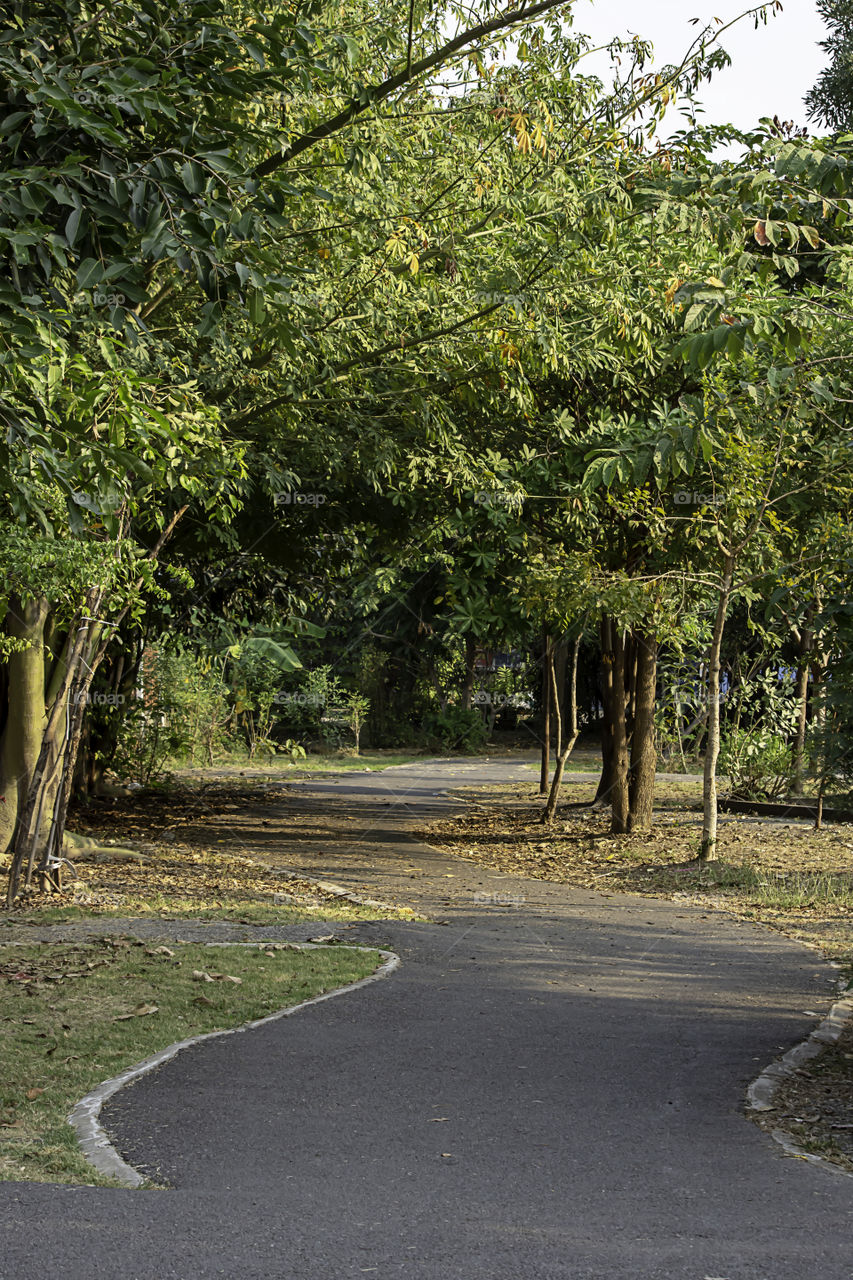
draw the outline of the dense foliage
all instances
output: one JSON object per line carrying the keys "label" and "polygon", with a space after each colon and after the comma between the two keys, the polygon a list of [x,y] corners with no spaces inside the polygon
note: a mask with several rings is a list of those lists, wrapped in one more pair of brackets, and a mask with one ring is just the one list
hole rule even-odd
{"label": "dense foliage", "polygon": [[[522,6],[273,4],[271,0],[140,0],[119,4],[26,2],[19,4],[0,49],[0,316],[0,563],[3,573],[0,691],[0,841],[11,857],[10,902],[33,873],[56,876],[71,794],[98,786],[107,767],[148,782],[178,753],[209,761],[223,750],[296,753],[333,744],[475,749],[497,724],[541,739],[546,710],[570,746],[571,702],[588,728],[604,719],[601,797],[612,805],[615,832],[649,824],[657,747],[706,756],[706,855],[713,852],[717,752],[740,768],[756,735],[730,712],[743,649],[758,644],[760,669],[794,671],[793,713],[761,751],[795,783],[844,775],[819,746],[833,690],[847,688],[841,635],[850,554],[850,143],[789,137],[769,120],[753,133],[699,126],[661,143],[656,131],[664,113],[727,61],[713,30],[701,31],[681,65],[649,75],[642,41],[615,46],[613,85],[584,74],[585,44],[560,0]],[[721,140],[740,148],[740,160],[714,160]]]}

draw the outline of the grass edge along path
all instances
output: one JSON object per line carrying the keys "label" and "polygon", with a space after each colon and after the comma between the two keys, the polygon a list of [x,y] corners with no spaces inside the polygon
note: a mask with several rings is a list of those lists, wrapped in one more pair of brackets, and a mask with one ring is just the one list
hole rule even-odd
{"label": "grass edge along path", "polygon": [[105,1186],[127,1185],[97,1172],[87,1160],[68,1118],[75,1106],[97,1086],[178,1042],[217,1032],[234,1031],[360,981],[374,973],[382,960],[378,951],[333,946],[303,948],[286,942],[225,946],[178,943],[156,946],[128,936],[94,941],[2,945],[0,951],[0,1179]]}

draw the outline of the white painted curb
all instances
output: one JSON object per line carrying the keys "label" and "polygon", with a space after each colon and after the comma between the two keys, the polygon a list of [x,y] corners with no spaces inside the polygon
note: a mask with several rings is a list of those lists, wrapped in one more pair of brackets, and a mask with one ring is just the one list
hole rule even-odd
{"label": "white painted curb", "polygon": [[[336,946],[332,948],[318,944],[288,944],[295,949],[324,949],[364,951],[376,950],[384,961],[373,974],[355,982],[233,1028],[215,1031],[187,1038],[171,1045],[104,1082],[78,1102],[68,1118],[77,1135],[80,1146],[89,1163],[101,1174],[118,1180],[130,1187],[139,1187],[146,1181],[139,1172],[123,1160],[110,1142],[99,1121],[100,1111],[105,1102],[127,1084],[152,1071],[175,1056],[184,1049],[213,1038],[238,1034],[292,1015],[308,1007],[352,991],[389,976],[400,964],[400,957],[394,953],[377,948]],[[206,944],[221,946],[260,946],[255,942]]]}
{"label": "white painted curb", "polygon": [[[845,1028],[853,1019],[853,998],[845,998],[833,1004],[828,1015],[807,1038],[765,1069],[750,1086],[747,1092],[747,1106],[752,1113],[773,1111],[775,1095],[780,1083],[794,1074],[801,1064],[818,1056],[827,1045],[835,1044]],[[769,1131],[774,1140],[782,1146],[786,1153],[850,1178],[853,1174],[820,1156],[803,1150],[789,1134],[779,1128]]]}

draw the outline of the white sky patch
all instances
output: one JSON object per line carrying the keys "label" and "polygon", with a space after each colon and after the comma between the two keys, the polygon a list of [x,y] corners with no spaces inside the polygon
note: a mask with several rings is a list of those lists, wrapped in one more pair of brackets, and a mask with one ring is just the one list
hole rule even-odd
{"label": "white sky patch", "polygon": [[[701,86],[696,97],[704,109],[698,120],[706,124],[731,123],[744,129],[753,128],[761,117],[775,115],[820,133],[808,119],[802,97],[813,85],[828,59],[817,43],[827,35],[813,0],[783,0],[784,8],[755,30],[754,19],[746,18],[720,41],[732,58],[732,66]],[[743,12],[748,5],[722,0],[577,0],[574,9],[574,31],[589,34],[597,45],[633,33],[655,44],[655,67],[679,62],[699,30],[716,17],[726,22]],[[602,54],[583,58],[580,70],[598,75],[609,84],[609,58]],[[662,133],[681,127],[674,114],[668,115]],[[690,25],[691,18],[700,18],[699,26]]]}

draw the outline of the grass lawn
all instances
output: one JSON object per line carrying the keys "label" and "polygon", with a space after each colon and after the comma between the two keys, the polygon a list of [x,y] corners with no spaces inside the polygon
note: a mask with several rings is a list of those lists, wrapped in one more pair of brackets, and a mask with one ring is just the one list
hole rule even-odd
{"label": "grass lawn", "polygon": [[181,761],[170,761],[167,766],[167,772],[182,781],[201,780],[212,777],[255,776],[281,777],[291,779],[332,772],[377,771],[434,757],[423,751],[374,751],[366,750],[356,756],[351,752],[331,752],[327,754],[310,754],[305,759],[294,760],[284,755],[257,755],[252,761],[243,753],[233,752],[217,757],[212,765],[196,765]]}
{"label": "grass lawn", "polygon": [[178,944],[155,946],[128,937],[77,944],[0,945],[0,1179],[113,1185],[86,1163],[67,1118],[74,1105],[97,1084],[177,1041],[198,1034],[234,1027],[367,976],[379,965],[378,953],[331,947],[300,951],[278,944],[224,947]]}

